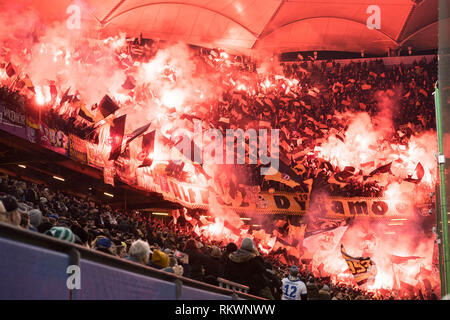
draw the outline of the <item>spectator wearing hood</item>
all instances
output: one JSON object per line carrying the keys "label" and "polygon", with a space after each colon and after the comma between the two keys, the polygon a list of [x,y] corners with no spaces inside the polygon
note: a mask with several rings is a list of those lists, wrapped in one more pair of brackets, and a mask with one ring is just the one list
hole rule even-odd
{"label": "spectator wearing hood", "polygon": [[43,220],[41,211],[37,209],[32,209],[27,213],[29,213],[30,219],[30,230],[37,231],[39,226],[42,222]]}
{"label": "spectator wearing hood", "polygon": [[244,238],[242,241],[241,248],[230,254],[225,266],[224,278],[230,281],[236,282],[240,284],[248,286],[250,294],[259,295],[261,290],[267,287],[267,282],[264,276],[265,270],[264,261],[257,251],[255,250],[253,242],[250,238]]}

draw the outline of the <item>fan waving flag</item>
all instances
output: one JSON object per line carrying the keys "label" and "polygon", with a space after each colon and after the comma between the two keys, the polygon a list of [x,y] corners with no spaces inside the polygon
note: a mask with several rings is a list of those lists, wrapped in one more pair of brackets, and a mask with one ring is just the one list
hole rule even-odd
{"label": "fan waving flag", "polygon": [[81,106],[79,110],[78,115],[85,120],[92,123],[94,122],[94,117],[92,113],[90,112],[85,104],[81,104]]}
{"label": "fan waving flag", "polygon": [[387,164],[377,168],[378,169],[373,170],[369,175],[370,177],[375,175],[378,174],[387,173],[391,173],[391,168],[392,162],[391,162]]}
{"label": "fan waving flag", "polygon": [[128,138],[126,143],[128,144],[141,135],[145,133],[150,126],[151,124],[151,122],[143,126],[138,128],[131,133]]}
{"label": "fan waving flag", "polygon": [[407,177],[409,178],[404,179],[404,181],[418,184],[422,179],[425,173],[424,169],[421,163],[419,162],[416,167],[415,169],[415,173],[417,177],[417,179],[415,179],[410,176]]}
{"label": "fan waving flag", "polygon": [[113,120],[113,127],[112,125],[110,129],[111,145],[111,150],[109,158],[109,160],[116,160],[119,156],[121,153],[122,145],[124,134],[126,118],[126,114],[122,116]]}
{"label": "fan waving flag", "polygon": [[115,102],[107,95],[105,95],[103,99],[101,101],[98,108],[95,121],[98,122],[102,120],[112,114],[116,112],[119,108]]}
{"label": "fan waving flag", "polygon": [[289,175],[283,174],[279,172],[275,173],[277,174],[271,175],[266,175],[264,176],[264,180],[271,181],[276,181],[284,184],[292,188],[293,188],[300,185],[300,184],[292,180],[291,179]]}
{"label": "fan waving flag", "polygon": [[151,166],[152,162],[153,162],[152,158],[147,157],[152,154],[154,150],[155,135],[156,131],[154,130],[144,135],[142,141],[142,150],[140,154],[139,155],[139,159],[137,160],[141,160],[144,162],[138,167],[144,167]]}
{"label": "fan waving flag", "polygon": [[8,63],[8,64],[5,69],[6,71],[6,75],[7,73],[8,77],[11,77],[16,74],[16,72],[14,68],[11,63]]}
{"label": "fan waving flag", "polygon": [[341,252],[342,256],[345,260],[356,282],[360,287],[375,280],[375,278],[377,271],[375,264],[370,257],[353,257],[347,254],[345,250],[343,245],[341,243]]}

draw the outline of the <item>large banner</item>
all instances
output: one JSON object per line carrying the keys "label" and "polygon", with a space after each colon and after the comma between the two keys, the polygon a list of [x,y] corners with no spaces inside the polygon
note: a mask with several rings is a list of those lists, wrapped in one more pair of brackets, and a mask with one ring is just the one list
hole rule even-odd
{"label": "large banner", "polygon": [[49,127],[45,124],[41,122],[39,125],[39,138],[37,139],[37,143],[46,148],[63,155],[68,156],[69,152],[69,137],[60,130],[53,129]]}
{"label": "large banner", "polygon": [[[249,196],[224,200],[222,195],[218,194],[210,188],[201,186],[196,186],[186,183],[180,182],[173,178],[163,175],[159,175],[146,178],[138,177],[138,185],[145,186],[151,182],[155,182],[155,191],[162,194],[166,200],[177,202],[191,209],[208,209],[212,200],[224,209],[230,209],[239,212],[266,214],[284,214],[303,215],[307,213],[309,202],[309,193],[303,193],[293,194],[278,192],[272,193],[264,192],[260,192],[254,196]],[[249,186],[246,190],[252,189]]]}
{"label": "large banner", "polygon": [[98,145],[93,143],[87,142],[86,145],[87,157],[87,161],[88,165],[97,168],[103,168],[105,165],[105,160],[102,154],[99,150]]}
{"label": "large banner", "polygon": [[[208,209],[212,200],[223,208],[241,212],[263,214],[279,214],[302,215],[306,214],[310,205],[310,197],[309,193],[257,192],[254,197],[248,195],[238,198],[225,198],[212,188],[205,186],[197,186],[179,181],[163,174],[152,175],[137,175],[137,183],[140,188],[161,193],[166,200],[173,201],[192,209],[197,208]],[[381,198],[372,198],[354,197],[350,198],[338,197],[323,197],[315,204],[322,217],[328,219],[367,218],[372,219],[395,218],[408,216],[413,209],[412,204],[397,202]]]}
{"label": "large banner", "polygon": [[28,133],[26,123],[26,113],[22,110],[18,110],[15,108],[11,108],[4,104],[0,104],[0,129],[9,133],[17,136],[23,139],[28,139]]}
{"label": "large banner", "polygon": [[70,133],[69,138],[69,156],[73,159],[81,162],[84,164],[88,163],[87,162],[87,142],[84,140]]}
{"label": "large banner", "polygon": [[324,217],[338,219],[343,219],[352,217],[377,219],[384,218],[394,218],[407,216],[413,209],[410,203],[404,203],[400,202],[396,203],[394,201],[381,198],[373,198],[353,197],[349,198],[339,197],[331,197],[325,198],[317,205],[322,206],[321,210],[326,213]]}
{"label": "large banner", "polygon": [[[179,181],[175,178],[167,176],[164,170],[141,168],[128,172],[133,168],[124,161],[115,163],[117,177],[124,182],[143,190],[161,193],[165,199],[179,203],[189,208],[196,208],[207,209],[211,207],[211,201],[223,208],[241,212],[261,214],[278,214],[301,215],[306,214],[310,206],[310,197],[309,193],[260,192],[259,188],[254,186],[239,186],[232,196],[227,190],[204,185],[194,185]],[[61,131],[50,128],[44,123],[34,126],[27,125],[26,111],[9,109],[5,104],[0,104],[0,129],[43,146],[60,154],[65,155],[99,169],[103,169],[106,162],[104,150],[97,145],[83,140],[73,135],[68,136]],[[412,211],[414,204],[397,202],[381,198],[359,198],[329,197],[324,196],[314,203],[314,209],[319,211],[322,217],[326,219],[366,218],[373,219],[403,217],[408,215]],[[105,175],[105,183],[113,184],[112,168]]]}

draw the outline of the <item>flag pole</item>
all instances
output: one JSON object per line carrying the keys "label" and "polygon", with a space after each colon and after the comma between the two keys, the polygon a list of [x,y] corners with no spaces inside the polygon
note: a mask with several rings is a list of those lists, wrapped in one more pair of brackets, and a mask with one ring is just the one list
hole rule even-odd
{"label": "flag pole", "polygon": [[438,184],[436,184],[435,189],[435,202],[436,228],[436,240],[438,248],[439,266],[440,285],[440,289],[441,297],[445,296],[445,292],[444,283],[445,281],[442,257],[442,236],[441,221],[440,216],[439,201],[439,188]]}
{"label": "flag pole", "polygon": [[440,97],[438,83],[436,81],[435,90],[435,99],[436,121],[438,144],[438,161],[440,184],[440,210],[442,225],[442,237],[444,280],[444,293],[441,292],[441,295],[448,294],[450,287],[450,261],[449,246],[448,223],[445,178],[445,157],[443,153],[443,141],[442,124],[440,102]]}

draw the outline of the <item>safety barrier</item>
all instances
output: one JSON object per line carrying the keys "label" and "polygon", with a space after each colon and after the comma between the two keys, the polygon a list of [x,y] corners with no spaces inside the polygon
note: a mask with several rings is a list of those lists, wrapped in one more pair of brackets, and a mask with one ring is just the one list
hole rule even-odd
{"label": "safety barrier", "polygon": [[[241,292],[218,287],[145,266],[100,252],[94,251],[84,247],[59,240],[37,233],[0,223],[0,299],[10,300],[21,299],[82,300],[188,300],[192,299],[201,300],[224,300],[239,299],[252,300],[261,298]],[[71,269],[75,266],[79,269],[79,287],[73,285],[71,278],[74,274]]]}
{"label": "safety barrier", "polygon": [[238,283],[227,280],[223,278],[218,278],[219,286],[222,288],[230,289],[234,292],[242,292],[247,293],[249,289],[249,287]]}

